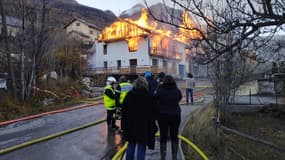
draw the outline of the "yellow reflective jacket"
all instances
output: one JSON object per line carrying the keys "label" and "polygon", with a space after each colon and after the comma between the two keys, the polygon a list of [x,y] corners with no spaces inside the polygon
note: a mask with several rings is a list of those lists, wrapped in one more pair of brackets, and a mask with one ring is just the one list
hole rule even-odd
{"label": "yellow reflective jacket", "polygon": [[127,82],[124,82],[119,84],[121,88],[119,102],[119,104],[122,104],[127,94],[132,88],[132,84]]}
{"label": "yellow reflective jacket", "polygon": [[115,108],[115,99],[113,99],[106,95],[105,92],[107,90],[111,90],[114,95],[115,93],[115,92],[113,88],[109,85],[108,85],[103,89],[105,89],[104,93],[103,98],[104,105],[107,110],[114,110]]}

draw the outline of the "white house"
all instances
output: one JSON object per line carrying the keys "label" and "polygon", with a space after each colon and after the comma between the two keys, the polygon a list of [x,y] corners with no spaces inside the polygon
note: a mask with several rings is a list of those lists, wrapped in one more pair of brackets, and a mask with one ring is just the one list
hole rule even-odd
{"label": "white house", "polygon": [[66,32],[67,33],[72,36],[78,39],[83,41],[85,43],[94,43],[97,38],[99,34],[101,29],[94,24],[86,21],[82,19],[78,18],[74,18],[67,24],[66,24],[64,28]]}
{"label": "white house", "polygon": [[[17,33],[21,28],[22,24],[22,21],[14,17],[7,16],[6,18],[7,30],[9,36],[11,36],[15,37]],[[3,24],[2,23],[2,18],[0,15],[0,35],[1,33]]]}
{"label": "white house", "polygon": [[[148,70],[155,74],[163,71],[164,72],[172,75],[178,78],[184,77],[189,71],[190,66],[189,63],[190,52],[187,48],[187,44],[181,41],[170,31],[166,29],[157,29],[145,24],[147,22],[145,19],[143,24],[141,20],[134,21],[129,19],[120,19],[104,29],[98,37],[98,41],[95,42],[96,49],[95,53],[95,57],[90,63],[92,63],[92,73],[97,74],[142,74]],[[142,17],[144,17],[142,12]]]}

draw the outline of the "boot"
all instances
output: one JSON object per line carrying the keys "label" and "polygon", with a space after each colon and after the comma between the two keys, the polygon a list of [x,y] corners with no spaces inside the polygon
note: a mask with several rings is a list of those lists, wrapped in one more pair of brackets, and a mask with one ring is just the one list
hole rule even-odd
{"label": "boot", "polygon": [[174,142],[171,142],[172,150],[172,160],[177,160],[178,144],[178,141]]}
{"label": "boot", "polygon": [[166,156],[166,142],[160,142],[160,148],[161,160],[165,160]]}

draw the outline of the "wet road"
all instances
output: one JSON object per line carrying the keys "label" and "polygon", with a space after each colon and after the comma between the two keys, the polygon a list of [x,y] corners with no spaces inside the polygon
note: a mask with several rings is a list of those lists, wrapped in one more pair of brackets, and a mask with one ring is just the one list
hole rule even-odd
{"label": "wet road", "polygon": [[[108,131],[105,121],[104,123],[87,128],[50,140],[29,146],[0,156],[0,160],[18,160],[22,159],[37,160],[76,160],[80,159],[89,160],[112,159],[109,157],[114,154],[121,140],[119,135],[113,131]],[[105,118],[106,112],[103,105],[97,105],[95,106],[89,107],[77,110],[45,116],[41,118],[20,122],[3,127],[0,128],[0,149],[2,149],[25,142],[72,128],[94,121],[96,121]]]}

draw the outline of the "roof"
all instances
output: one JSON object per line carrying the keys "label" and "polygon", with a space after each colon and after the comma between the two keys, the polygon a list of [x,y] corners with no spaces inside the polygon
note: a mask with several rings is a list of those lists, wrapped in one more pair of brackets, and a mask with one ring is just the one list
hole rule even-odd
{"label": "roof", "polygon": [[[21,27],[22,23],[22,21],[14,17],[7,16],[6,19],[7,26],[8,25],[10,26]],[[2,24],[2,18],[0,15],[0,24]]]}
{"label": "roof", "polygon": [[64,30],[66,28],[75,21],[76,21],[76,20],[81,22],[87,25],[88,27],[93,28],[97,30],[101,31],[101,28],[96,25],[92,23],[88,22],[85,20],[78,18],[74,17],[76,18],[74,18],[68,23],[64,26]]}

